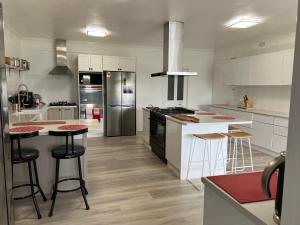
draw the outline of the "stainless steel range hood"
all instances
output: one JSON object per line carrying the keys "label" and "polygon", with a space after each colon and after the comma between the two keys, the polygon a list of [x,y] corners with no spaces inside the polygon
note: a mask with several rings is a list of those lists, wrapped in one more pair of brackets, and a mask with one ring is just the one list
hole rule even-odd
{"label": "stainless steel range hood", "polygon": [[198,75],[198,73],[196,72],[186,72],[182,71],[182,66],[183,46],[184,22],[170,21],[165,24],[164,25],[164,32],[163,55],[163,72],[155,73],[151,74],[151,77],[162,76],[191,76]]}
{"label": "stainless steel range hood", "polygon": [[68,65],[67,54],[66,40],[58,39],[57,38],[55,45],[56,43],[56,65],[49,73],[49,74],[56,75],[73,75],[73,72],[69,69]]}

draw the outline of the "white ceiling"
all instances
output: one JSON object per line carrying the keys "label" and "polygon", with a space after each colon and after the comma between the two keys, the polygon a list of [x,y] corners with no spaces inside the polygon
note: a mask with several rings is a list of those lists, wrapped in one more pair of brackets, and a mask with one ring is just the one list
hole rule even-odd
{"label": "white ceiling", "polygon": [[[195,48],[212,48],[263,35],[282,32],[289,32],[295,29],[297,6],[297,0],[24,0],[4,0],[5,19],[8,24],[23,36],[28,37],[51,38],[61,38],[72,40],[103,41],[109,43],[147,45],[158,46],[162,45],[162,37],[163,23],[171,19],[185,22],[185,46]],[[227,21],[236,17],[244,15],[252,15],[264,19],[263,23],[251,28],[240,30],[228,29],[224,25]],[[100,24],[111,31],[111,35],[104,38],[87,37],[82,31],[91,24]]]}

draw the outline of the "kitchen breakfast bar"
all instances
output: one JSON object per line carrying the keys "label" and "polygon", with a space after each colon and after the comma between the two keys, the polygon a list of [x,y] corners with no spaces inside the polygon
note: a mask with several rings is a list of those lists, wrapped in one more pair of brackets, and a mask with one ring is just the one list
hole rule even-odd
{"label": "kitchen breakfast bar", "polygon": [[[50,194],[54,183],[55,173],[55,160],[51,156],[51,150],[54,147],[65,143],[66,141],[65,137],[49,136],[48,131],[58,131],[58,127],[64,125],[85,125],[88,129],[88,135],[96,135],[101,132],[99,120],[89,119],[91,120],[77,120],[55,121],[48,120],[46,121],[38,121],[27,124],[29,125],[38,126],[42,128],[39,132],[39,136],[21,140],[21,146],[25,148],[33,148],[39,150],[39,157],[36,161],[38,170],[40,184],[45,194]],[[14,165],[13,176],[13,181],[14,185],[18,185],[28,183],[29,178],[28,177],[27,164],[24,163]],[[77,168],[77,161],[75,160],[62,160],[60,172],[60,178],[78,177]],[[87,149],[87,133],[80,135],[74,136],[74,143],[82,145]],[[87,165],[86,154],[81,157],[83,177],[87,182]],[[78,182],[68,181],[60,184],[61,190],[68,186],[68,189],[78,187]],[[25,195],[24,188],[14,190],[14,195],[19,196]],[[25,125],[14,123],[10,127],[11,130]]]}
{"label": "kitchen breakfast bar", "polygon": [[[201,111],[203,112],[198,112],[192,116],[197,119],[196,122],[180,120],[171,116],[166,116],[166,157],[168,166],[181,180],[190,179],[194,179],[209,176],[209,169],[207,168],[208,162],[203,170],[203,163],[201,164],[203,157],[203,151],[205,147],[205,140],[197,140],[193,142],[194,135],[215,133],[219,134],[228,133],[229,125],[243,125],[250,124],[253,122],[236,118],[220,115],[216,115],[212,113]],[[222,139],[221,144],[216,141],[211,141],[210,145],[210,158],[209,156],[210,165],[215,167],[214,175],[222,175],[226,173],[227,147],[228,143],[228,139],[226,136]],[[191,164],[189,172],[188,173],[189,161],[196,161],[201,163]],[[216,162],[217,155],[224,155],[223,160],[217,160]],[[190,159],[192,147],[195,149],[192,159]]]}

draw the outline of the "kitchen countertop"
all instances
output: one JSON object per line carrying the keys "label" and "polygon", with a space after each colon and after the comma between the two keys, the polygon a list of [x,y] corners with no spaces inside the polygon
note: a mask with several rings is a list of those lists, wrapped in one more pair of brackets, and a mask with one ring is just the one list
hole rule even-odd
{"label": "kitchen countertop", "polygon": [[[165,116],[167,120],[170,120],[174,122],[179,123],[183,125],[188,125],[195,126],[203,124],[221,124],[219,123],[228,124],[233,124],[231,125],[238,124],[250,124],[253,122],[237,118],[228,120],[224,119],[215,119],[212,117],[217,116],[221,116],[219,115],[199,115],[195,114],[193,115],[189,114],[188,116],[191,116],[195,117],[199,119],[199,123],[189,122],[179,120],[171,116],[165,115],[167,116]],[[203,111],[201,112],[206,112],[204,111]]]}
{"label": "kitchen countertop", "polygon": [[45,107],[48,108],[77,108],[77,105],[69,106],[52,106],[48,105],[48,106]]}
{"label": "kitchen countertop", "polygon": [[258,225],[276,225],[276,224],[273,220],[274,200],[258,202],[253,203],[241,204],[234,199],[215,184],[208,179],[206,178],[202,178],[202,182],[208,187],[214,190],[216,194],[217,194],[224,199],[234,207],[249,218],[250,219],[254,221]]}
{"label": "kitchen countertop", "polygon": [[[101,129],[100,124],[97,119],[80,119],[78,120],[65,120],[66,122],[66,124],[58,124],[42,125],[38,125],[36,126],[40,126],[45,128],[41,130],[39,132],[40,135],[48,135],[48,131],[51,130],[56,131],[54,130],[58,130],[57,127],[65,125],[71,125],[69,124],[76,125],[87,125],[89,130],[88,132],[93,134],[97,134],[102,132]],[[14,126],[10,125],[10,128],[17,127],[19,126]],[[41,121],[35,121],[38,122],[43,122]],[[50,121],[52,120],[48,120],[46,121]]]}
{"label": "kitchen countertop", "polygon": [[253,108],[249,109],[237,108],[239,107],[223,104],[216,104],[214,105],[210,105],[211,107],[222,108],[226,109],[239,111],[253,113],[265,115],[279,117],[288,119],[289,117],[289,113],[285,112],[281,112],[273,111],[266,110]]}

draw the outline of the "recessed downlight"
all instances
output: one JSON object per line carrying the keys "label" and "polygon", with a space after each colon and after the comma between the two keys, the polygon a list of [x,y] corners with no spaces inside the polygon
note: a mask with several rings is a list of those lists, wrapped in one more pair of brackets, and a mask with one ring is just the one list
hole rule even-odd
{"label": "recessed downlight", "polygon": [[259,24],[260,22],[261,21],[253,20],[248,20],[243,19],[235,21],[228,25],[228,27],[233,28],[239,29],[243,29],[251,27]]}
{"label": "recessed downlight", "polygon": [[89,29],[87,30],[87,34],[88,36],[99,37],[105,37],[109,35],[109,32],[107,30],[101,29]]}

